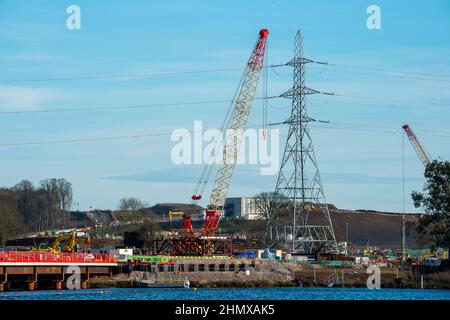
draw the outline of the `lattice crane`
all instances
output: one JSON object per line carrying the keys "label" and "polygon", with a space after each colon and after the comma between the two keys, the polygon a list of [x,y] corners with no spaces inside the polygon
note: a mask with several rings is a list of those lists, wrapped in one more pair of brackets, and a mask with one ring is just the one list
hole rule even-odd
{"label": "lattice crane", "polygon": [[431,163],[431,161],[428,155],[423,147],[420,143],[416,136],[408,124],[404,124],[402,127],[404,130],[407,136],[418,156],[422,162],[425,167],[427,167],[427,165]]}
{"label": "lattice crane", "polygon": [[[222,155],[223,160],[217,172],[214,184],[205,213],[205,218],[201,232],[201,236],[213,236],[217,228],[219,222],[224,210],[225,201],[228,191],[245,129],[246,129],[249,116],[261,73],[263,69],[263,64],[267,38],[269,33],[268,29],[262,29],[259,33],[257,41],[245,68],[233,105],[230,116],[226,124],[226,135],[224,147]],[[197,202],[201,199],[204,188],[205,180],[200,178],[196,191],[192,198],[193,202]],[[186,216],[183,225],[188,234],[193,234],[191,222],[191,217]]]}

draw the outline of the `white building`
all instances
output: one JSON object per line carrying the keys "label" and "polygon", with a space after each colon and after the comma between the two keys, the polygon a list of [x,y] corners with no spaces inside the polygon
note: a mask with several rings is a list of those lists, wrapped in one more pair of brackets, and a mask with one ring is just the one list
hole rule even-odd
{"label": "white building", "polygon": [[258,207],[256,203],[257,198],[253,197],[233,197],[231,198],[226,198],[225,205],[225,218],[230,219],[243,219],[250,220],[259,219],[259,212]]}

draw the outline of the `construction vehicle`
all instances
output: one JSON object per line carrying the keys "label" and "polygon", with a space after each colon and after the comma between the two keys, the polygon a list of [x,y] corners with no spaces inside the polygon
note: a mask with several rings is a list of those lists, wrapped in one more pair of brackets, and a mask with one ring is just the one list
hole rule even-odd
{"label": "construction vehicle", "polygon": [[425,167],[426,168],[431,162],[431,161],[423,146],[421,144],[412,130],[408,124],[404,124],[402,127],[404,130],[415,151]]}
{"label": "construction vehicle", "polygon": [[77,232],[71,232],[73,233],[68,233],[61,236],[57,237],[53,243],[49,247],[48,243],[41,243],[35,251],[52,252],[50,253],[58,254],[62,252],[75,252],[78,250],[78,246],[81,245],[81,251],[85,252],[89,250],[90,246],[90,239],[89,235],[80,236]]}
{"label": "construction vehicle", "polygon": [[[215,236],[222,215],[224,210],[225,202],[245,129],[247,124],[260,76],[262,72],[267,38],[269,33],[268,29],[262,29],[259,33],[255,46],[247,63],[237,91],[226,117],[222,127],[222,132],[226,134],[220,167],[217,172],[215,180],[208,204],[204,212],[204,220],[200,230],[194,230],[192,223],[192,218],[189,214],[185,215],[183,220],[184,238],[171,240],[171,253],[175,255],[194,255],[215,254],[227,252],[231,253],[231,240],[228,241],[225,237],[219,237]],[[194,204],[201,200],[203,192],[206,186],[214,164],[213,162],[205,166],[196,187],[192,200]],[[157,247],[165,246],[164,240]],[[160,238],[154,243],[161,242]],[[157,249],[156,253],[162,251]]]}
{"label": "construction vehicle", "polygon": [[172,231],[173,227],[172,229],[172,223],[173,219],[172,216],[179,216],[184,217],[185,215],[185,213],[181,211],[169,211],[168,216],[169,226]]}
{"label": "construction vehicle", "polygon": [[423,263],[426,259],[433,258],[437,258],[437,253],[435,252],[431,252],[423,254],[418,257],[418,261]]}

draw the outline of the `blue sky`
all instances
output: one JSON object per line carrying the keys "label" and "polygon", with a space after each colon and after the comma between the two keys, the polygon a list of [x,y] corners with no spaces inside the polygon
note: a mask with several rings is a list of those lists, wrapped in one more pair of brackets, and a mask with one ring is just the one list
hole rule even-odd
{"label": "blue sky", "polygon": [[[119,75],[140,72],[159,72],[241,67],[245,65],[259,30],[264,27],[269,29],[269,63],[285,63],[292,57],[294,36],[297,29],[303,30],[305,55],[309,58],[341,65],[352,65],[433,74],[429,77],[402,73],[391,73],[345,67],[310,66],[307,71],[308,87],[348,97],[310,96],[309,113],[312,118],[333,121],[332,125],[311,125],[311,131],[328,201],[341,208],[400,211],[402,207],[401,177],[402,173],[402,123],[409,123],[433,158],[450,158],[450,129],[448,123],[450,112],[450,3],[446,1],[252,1],[128,1],[48,1],[0,0],[0,112],[9,111],[102,107],[232,99],[242,71],[141,78],[22,82],[9,80]],[[171,163],[170,153],[174,143],[166,135],[147,138],[38,145],[0,146],[0,186],[12,186],[23,178],[37,183],[46,177],[64,177],[73,183],[76,208],[114,208],[121,196],[136,196],[152,204],[159,202],[189,202],[202,166],[177,166]],[[192,129],[194,120],[202,120],[205,127],[220,127],[227,108],[227,103],[84,112],[0,114],[0,144],[40,141],[133,135],[171,131],[177,128]],[[230,190],[230,196],[249,196],[274,189],[277,176],[259,176],[259,166],[237,166]],[[405,143],[406,191],[420,190],[424,182],[422,165],[410,145]],[[269,72],[269,95],[279,95],[291,86],[292,71],[288,67]],[[282,121],[289,116],[289,100],[274,99],[268,109],[270,122]],[[368,30],[366,9],[371,3],[381,7],[381,30]],[[66,8],[73,3],[81,8],[81,30],[68,30]],[[261,101],[255,101],[249,124],[258,125],[262,123]],[[281,128],[281,149],[287,128]],[[406,210],[415,211],[408,198]],[[377,97],[372,100],[354,97]]]}

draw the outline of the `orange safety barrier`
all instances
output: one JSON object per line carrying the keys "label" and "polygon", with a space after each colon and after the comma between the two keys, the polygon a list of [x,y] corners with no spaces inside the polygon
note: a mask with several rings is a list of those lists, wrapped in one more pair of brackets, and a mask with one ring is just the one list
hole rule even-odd
{"label": "orange safety barrier", "polygon": [[31,252],[9,251],[0,251],[0,262],[21,263],[94,263],[118,263],[114,254],[96,253],[64,253],[56,254],[48,252]]}

